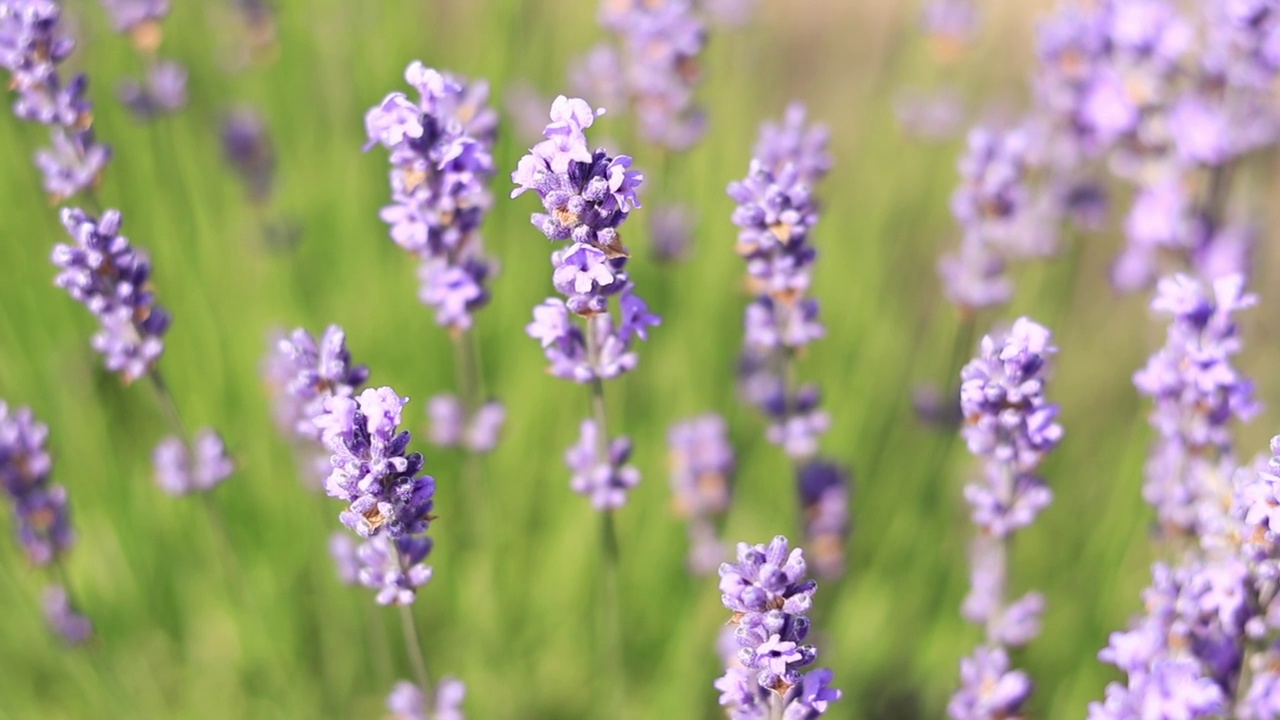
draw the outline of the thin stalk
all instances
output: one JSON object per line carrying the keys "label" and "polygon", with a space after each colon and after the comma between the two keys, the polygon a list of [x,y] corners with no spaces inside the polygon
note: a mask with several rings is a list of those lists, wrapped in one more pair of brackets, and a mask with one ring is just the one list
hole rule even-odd
{"label": "thin stalk", "polygon": [[159,369],[154,367],[148,375],[152,385],[156,392],[162,406],[162,410],[170,426],[171,431],[177,434],[189,451],[190,449],[190,436],[187,431],[176,403]]}
{"label": "thin stalk", "polygon": [[[613,512],[605,509],[601,518],[602,548],[601,627],[598,634],[601,661],[607,662],[613,682],[607,684],[613,688],[613,698],[603,693],[602,701],[614,714],[625,705],[624,681],[619,586],[619,547]],[[597,462],[609,463],[609,439],[607,431],[607,416],[603,383],[597,373],[591,383],[591,414],[597,430],[595,438]],[[599,366],[599,340],[596,336],[596,324],[588,319],[585,336],[589,363],[593,369]]]}
{"label": "thin stalk", "polygon": [[399,606],[399,613],[401,621],[403,637],[415,680],[424,694],[428,708],[432,705],[433,690],[422,651],[416,620],[413,614],[412,605],[405,604]]}

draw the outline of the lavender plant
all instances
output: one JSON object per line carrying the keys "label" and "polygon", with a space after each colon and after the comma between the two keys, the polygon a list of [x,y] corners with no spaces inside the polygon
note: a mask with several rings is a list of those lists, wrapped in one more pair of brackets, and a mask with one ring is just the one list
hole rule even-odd
{"label": "lavender plant", "polygon": [[52,262],[59,270],[54,283],[96,315],[101,325],[91,344],[103,356],[107,371],[118,373],[127,385],[145,376],[156,390],[173,434],[158,445],[153,456],[158,484],[173,495],[212,490],[233,472],[233,464],[218,433],[205,429],[194,438],[187,433],[175,402],[156,366],[164,350],[164,338],[172,318],[157,302],[151,283],[151,268],[147,253],[136,249],[120,232],[123,218],[118,210],[108,210],[98,220],[78,208],[64,208],[61,221],[73,242],[56,244],[51,254]]}
{"label": "lavender plant", "polygon": [[1031,525],[1053,496],[1036,471],[1045,456],[1060,444],[1063,432],[1057,421],[1058,407],[1047,400],[1043,392],[1051,360],[1057,351],[1048,329],[1023,316],[1005,333],[983,337],[979,355],[962,369],[960,395],[965,422],[963,434],[971,453],[983,460],[983,480],[967,484],[964,493],[979,533],[972,547],[971,590],[963,605],[964,618],[985,629],[985,642],[961,662],[961,685],[948,704],[948,714],[955,720],[1019,716],[1032,691],[1032,684],[1025,672],[1011,669],[1006,648],[1024,646],[1039,634],[1044,598],[1032,591],[1015,600],[1008,600],[1008,545],[1013,534]]}
{"label": "lavender plant", "polygon": [[48,626],[67,643],[77,645],[88,639],[92,632],[91,622],[76,610],[69,593],[61,566],[61,558],[74,544],[75,536],[71,527],[67,489],[51,482],[52,460],[47,448],[48,427],[36,420],[30,408],[11,409],[5,401],[0,400],[0,484],[12,506],[17,537],[31,563],[38,566],[53,567],[59,580],[45,589],[42,602]]}
{"label": "lavender plant", "polygon": [[819,572],[828,577],[837,576],[843,569],[843,548],[848,530],[848,472],[837,464],[816,458],[821,437],[830,427],[817,385],[797,383],[796,363],[810,344],[826,335],[817,300],[810,295],[812,266],[818,256],[809,236],[821,213],[811,188],[831,170],[827,128],[820,125],[807,126],[805,108],[796,102],[788,108],[782,123],[763,123],[746,179],[729,184],[728,195],[739,203],[731,218],[739,230],[736,250],[747,262],[749,290],[756,295],[745,311],[744,347],[739,366],[741,395],[768,418],[767,440],[781,447],[794,464],[806,535],[820,550]]}
{"label": "lavender plant", "polygon": [[479,230],[492,204],[490,186],[495,170],[491,152],[496,136],[497,114],[488,105],[488,84],[441,73],[414,60],[405,71],[405,79],[419,93],[416,101],[399,92],[392,92],[366,114],[367,149],[379,144],[390,152],[392,203],[381,211],[395,243],[419,258],[420,300],[435,310],[437,323],[449,329],[457,350],[456,369],[460,396],[441,394],[428,403],[434,426],[430,437],[443,446],[463,444],[470,453],[484,453],[495,447],[504,415],[500,404],[482,399],[480,371],[472,329],[475,312],[489,303],[488,283],[497,265],[485,252]]}
{"label": "lavender plant", "polygon": [[728,511],[731,499],[731,486],[736,467],[735,452],[729,441],[727,424],[721,416],[710,413],[672,424],[667,433],[671,485],[675,512],[687,520],[690,542],[687,564],[692,572],[701,575],[707,574],[718,568],[726,554],[724,544],[717,538],[716,517]]}
{"label": "lavender plant", "polygon": [[63,32],[60,24],[61,8],[52,0],[0,0],[0,65],[12,75],[8,86],[19,94],[12,108],[18,118],[50,127],[51,145],[36,152],[35,163],[42,174],[44,190],[57,202],[95,187],[111,155],[110,148],[97,142],[92,127],[92,105],[87,96],[88,82],[85,75],[79,73],[66,80],[59,72],[59,66],[75,49],[75,42]]}
{"label": "lavender plant", "polygon": [[125,78],[119,85],[118,94],[122,103],[139,119],[148,120],[182,110],[187,105],[187,85],[188,73],[185,67],[175,61],[162,59],[157,54],[164,36],[161,24],[170,12],[170,0],[102,0],[102,4],[109,16],[116,32],[128,36],[134,49],[144,62],[145,68],[143,78]]}
{"label": "lavender plant", "polygon": [[829,669],[807,669],[817,660],[817,649],[805,643],[811,624],[807,616],[817,585],[815,581],[805,578],[806,566],[801,548],[789,550],[787,538],[778,535],[767,545],[738,544],[736,564],[723,563],[719,571],[723,605],[734,614],[730,621],[739,650],[736,661],[713,685],[721,691],[720,702],[731,720],[762,720],[766,719],[809,720],[825,715],[830,703],[840,699],[841,692],[831,686],[833,674]]}
{"label": "lavender plant", "polygon": [[1242,349],[1234,314],[1257,303],[1257,297],[1245,291],[1242,275],[1222,277],[1210,285],[1180,273],[1160,281],[1150,309],[1171,318],[1165,343],[1132,378],[1140,394],[1151,398],[1155,404],[1148,420],[1157,433],[1145,469],[1144,498],[1155,508],[1164,535],[1170,539],[1200,534],[1202,523],[1212,521],[1213,513],[1206,514],[1205,505],[1214,505],[1229,489],[1230,474],[1237,464],[1232,447],[1230,424],[1235,420],[1248,421],[1262,409],[1254,396],[1253,383],[1240,372],[1232,360]]}
{"label": "lavender plant", "polygon": [[534,318],[525,331],[541,343],[553,375],[591,386],[593,417],[582,424],[580,443],[565,457],[574,473],[574,490],[590,497],[596,509],[613,510],[625,503],[625,490],[640,478],[625,465],[631,442],[624,437],[610,441],[606,429],[603,382],[632,370],[638,360],[631,346],[636,338],[647,339],[648,328],[661,323],[636,292],[626,272],[627,252],[621,243],[619,227],[639,204],[635,193],[644,179],[626,155],[610,157],[604,149],[589,152],[585,131],[604,110],[594,110],[583,100],[559,96],[551,107],[551,122],[543,132],[546,138],[521,159],[511,179],[518,185],[511,197],[533,190],[539,197],[546,212],[533,214],[530,221],[552,241],[569,241],[569,246],[552,252],[553,285],[566,299],[550,298],[534,309]]}

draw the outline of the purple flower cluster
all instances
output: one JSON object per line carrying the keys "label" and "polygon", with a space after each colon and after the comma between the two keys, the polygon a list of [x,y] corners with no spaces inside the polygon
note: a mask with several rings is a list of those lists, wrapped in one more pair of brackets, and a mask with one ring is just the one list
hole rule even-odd
{"label": "purple flower cluster", "polygon": [[810,189],[830,169],[831,161],[826,149],[826,130],[820,127],[805,128],[803,107],[792,105],[783,124],[763,126],[747,178],[729,184],[728,193],[738,204],[731,219],[738,228],[737,252],[746,259],[750,285],[756,295],[745,311],[744,368],[757,376],[748,395],[750,401],[766,413],[771,421],[769,440],[784,447],[789,456],[802,461],[817,452],[818,437],[828,429],[827,415],[818,408],[819,393],[815,387],[787,387],[785,366],[810,343],[824,336],[817,301],[808,296],[812,267],[817,254],[808,237],[818,218],[818,207]]}
{"label": "purple flower cluster", "polygon": [[428,708],[428,700],[421,688],[407,681],[398,682],[387,699],[387,708],[391,715],[391,720],[465,720],[461,707],[465,697],[466,689],[464,683],[458,679],[445,676],[437,685],[434,692],[434,707]]}
{"label": "purple flower cluster", "polygon": [[270,197],[274,185],[276,160],[274,149],[264,120],[253,108],[243,107],[229,112],[223,119],[221,129],[221,139],[224,155],[244,185],[250,202],[263,205]]}
{"label": "purple flower cluster", "polygon": [[813,565],[818,575],[827,578],[836,578],[843,574],[845,567],[845,544],[851,529],[849,506],[851,493],[849,471],[841,465],[820,458],[811,460],[797,468],[797,489],[804,522],[806,545],[809,549]]}
{"label": "purple flower cluster", "polygon": [[817,584],[806,577],[806,565],[800,548],[789,550],[787,538],[778,535],[767,545],[738,544],[737,564],[723,563],[719,571],[723,605],[734,613],[731,622],[739,649],[737,659],[741,667],[731,667],[714,685],[721,692],[720,701],[733,720],[759,720],[782,717],[792,720],[806,720],[823,715],[831,702],[841,699],[840,691],[830,686],[832,672],[826,669],[803,670],[813,664],[818,650],[804,642],[810,632],[810,622],[807,616]]}
{"label": "purple flower cluster", "polygon": [[45,588],[42,595],[41,602],[46,624],[68,645],[81,645],[92,636],[93,626],[89,619],[74,608],[69,594],[65,588],[59,585],[52,585]]}
{"label": "purple flower cluster", "polygon": [[960,184],[951,197],[951,210],[963,238],[956,252],[941,257],[938,268],[947,298],[966,312],[1007,302],[1014,289],[1005,271],[1008,259],[1050,255],[1056,250],[1057,236],[1053,228],[1063,210],[1061,200],[1047,196],[1030,182],[1033,160],[1031,149],[1034,139],[1029,128],[1018,126],[1003,132],[981,127],[970,131],[966,152],[959,162]]}
{"label": "purple flower cluster", "polygon": [[393,204],[382,209],[381,218],[389,224],[393,241],[420,258],[421,300],[436,311],[437,323],[455,330],[470,329],[474,312],[488,303],[487,281],[495,266],[485,254],[479,229],[492,203],[489,185],[495,170],[491,152],[496,133],[497,113],[487,106],[488,86],[482,81],[470,82],[436,71],[415,60],[406,68],[405,79],[419,94],[415,101],[399,91],[389,94],[366,114],[367,149],[379,144],[389,151],[392,168],[390,175]]}
{"label": "purple flower cluster", "polygon": [[145,77],[141,80],[129,78],[122,81],[118,90],[119,99],[137,118],[150,119],[179,111],[188,104],[187,88],[188,70],[180,63],[165,60],[153,63],[147,69]]}
{"label": "purple flower cluster", "polygon": [[1045,399],[1044,386],[1056,348],[1048,329],[1023,316],[1006,333],[984,336],[978,356],[961,370],[960,405],[965,423],[962,431],[970,451],[984,461],[984,480],[966,485],[965,496],[970,505],[972,520],[980,531],[972,547],[970,592],[961,611],[966,619],[985,628],[986,642],[961,663],[961,682],[947,709],[953,720],[1018,717],[1033,687],[1024,672],[1011,670],[1005,647],[1025,645],[1039,634],[1045,598],[1032,591],[1013,601],[1007,599],[1008,573],[1007,544],[1013,533],[1030,525],[1053,497],[1036,471],[1045,456],[1059,444],[1064,433],[1057,421],[1058,407]]}
{"label": "purple flower cluster", "polygon": [[647,140],[675,150],[684,150],[696,143],[705,131],[705,112],[694,103],[694,86],[698,78],[697,59],[706,45],[706,30],[691,0],[611,0],[602,4],[600,22],[617,36],[618,46],[598,45],[581,61],[579,90],[609,105],[629,99],[636,115],[640,133]]}
{"label": "purple flower cluster", "polygon": [[276,397],[277,417],[281,428],[301,439],[320,442],[322,433],[314,421],[325,413],[325,402],[330,397],[352,397],[369,378],[367,366],[354,364],[346,346],[344,329],[336,325],[329,325],[318,342],[305,328],[297,328],[287,336],[276,339],[266,367]]}
{"label": "purple flower cluster", "polygon": [[14,508],[18,538],[31,562],[37,565],[49,565],[70,548],[75,538],[70,524],[66,488],[50,483],[52,461],[46,448],[48,427],[36,420],[28,408],[11,409],[4,401],[0,401],[0,483]]}
{"label": "purple flower cluster", "polygon": [[1091,704],[1089,720],[1115,720],[1137,716],[1197,718],[1232,717],[1253,720],[1280,717],[1280,694],[1276,694],[1280,649],[1275,640],[1280,624],[1280,607],[1274,585],[1280,575],[1280,436],[1271,441],[1272,459],[1224,472],[1225,503],[1204,505],[1195,545],[1178,565],[1156,563],[1152,570],[1152,582],[1143,595],[1144,612],[1126,631],[1113,633],[1098,658],[1117,667],[1126,675],[1125,681],[1109,684],[1104,702]]}
{"label": "purple flower cluster", "polygon": [[167,493],[177,496],[200,492],[209,492],[223,482],[234,472],[235,466],[228,454],[223,440],[217,432],[206,428],[198,431],[190,442],[175,436],[166,437],[153,451],[153,462],[157,484]]}
{"label": "purple flower cluster", "polygon": [[56,201],[73,196],[95,184],[110,157],[110,149],[96,141],[92,127],[92,106],[87,96],[87,79],[82,73],[66,80],[59,73],[58,67],[76,47],[74,41],[62,33],[60,26],[61,8],[52,0],[0,0],[0,65],[11,74],[10,88],[19,94],[12,108],[18,118],[51,127],[51,147],[37,152],[35,161],[44,178],[44,188]]}
{"label": "purple flower cluster", "polygon": [[1248,420],[1261,411],[1252,384],[1232,363],[1241,346],[1233,313],[1256,304],[1256,296],[1246,292],[1242,275],[1227,276],[1214,281],[1211,287],[1187,275],[1175,275],[1161,280],[1151,305],[1152,310],[1171,317],[1165,343],[1132,378],[1139,392],[1155,402],[1149,421],[1158,433],[1145,470],[1144,498],[1155,507],[1164,532],[1176,534],[1196,531],[1207,504],[1214,505],[1226,481],[1220,467],[1234,463],[1230,429],[1232,420]]}
{"label": "purple flower cluster", "polygon": [[[1076,174],[1088,161],[1105,160],[1105,169],[1136,187],[1135,199],[1124,224],[1127,245],[1112,267],[1112,281],[1121,291],[1143,288],[1160,276],[1160,254],[1181,256],[1207,279],[1248,269],[1247,254],[1232,242],[1248,232],[1223,218],[1228,164],[1280,140],[1280,120],[1269,85],[1280,67],[1275,63],[1276,9],[1266,0],[1198,4],[1198,11],[1164,0],[1108,2],[1066,6],[1042,25],[1039,41],[1039,63],[1035,74],[1036,116],[1049,135],[1044,143],[1055,167]],[[1206,188],[1198,199],[1191,190],[1196,186]]]}
{"label": "purple flower cluster", "polygon": [[54,282],[98,317],[101,327],[92,340],[93,348],[104,356],[105,366],[110,371],[120,373],[125,382],[131,382],[151,372],[164,350],[163,336],[169,328],[171,317],[155,300],[150,281],[151,267],[146,254],[132,247],[127,238],[119,234],[122,218],[118,210],[107,210],[99,221],[76,207],[62,210],[62,223],[74,242],[57,244],[52,253],[52,263],[60,269]]}
{"label": "purple flower cluster", "polygon": [[425,464],[420,453],[406,453],[411,434],[399,429],[402,407],[407,401],[388,387],[364,389],[358,396],[329,395],[323,398],[323,412],[312,419],[326,448],[330,450],[332,470],[325,484],[327,494],[348,503],[348,508],[340,514],[341,522],[365,538],[385,533],[395,540],[421,534],[428,529],[436,482],[429,475],[417,476]]}
{"label": "purple flower cluster", "polygon": [[115,31],[121,33],[136,33],[145,31],[148,26],[156,25],[170,13],[170,5],[169,0],[102,0],[102,4],[109,14]]}
{"label": "purple flower cluster", "polygon": [[429,398],[427,412],[430,421],[429,438],[432,443],[441,447],[462,447],[471,452],[481,454],[490,452],[497,446],[506,417],[505,407],[499,402],[489,401],[469,414],[462,398],[452,394],[443,394]]}
{"label": "purple flower cluster", "polygon": [[[615,438],[605,446],[596,423],[592,418],[581,422],[579,441],[565,452],[565,461],[572,473],[571,490],[589,498],[596,510],[617,510],[625,505],[628,491],[640,482],[640,474],[636,468],[627,464],[631,456],[632,446],[630,439],[624,436]],[[600,451],[604,446],[603,457]]]}
{"label": "purple flower cluster", "polygon": [[431,578],[431,569],[423,563],[432,547],[428,532],[436,487],[434,478],[419,474],[425,462],[420,454],[406,452],[412,435],[399,429],[402,407],[407,401],[388,387],[364,389],[358,396],[331,394],[322,397],[322,413],[312,419],[330,453],[331,472],[325,482],[326,493],[349,504],[339,517],[343,524],[368,540],[353,552],[330,540],[336,559],[346,558],[344,575],[353,575],[365,586],[378,590],[377,603],[407,605],[416,599],[416,590]]}
{"label": "purple flower cluster", "polygon": [[[590,152],[585,131],[604,110],[594,110],[584,100],[560,96],[553,102],[544,137],[520,160],[511,180],[518,186],[511,194],[513,198],[532,189],[538,196],[545,212],[532,214],[531,221],[551,241],[569,241],[568,246],[552,251],[553,285],[566,299],[549,298],[536,307],[526,333],[541,343],[553,375],[591,386],[600,404],[604,403],[602,381],[633,370],[638,359],[632,347],[635,338],[648,339],[648,329],[661,323],[634,289],[625,268],[628,257],[618,229],[639,204],[636,193],[643,179],[627,155],[611,156],[603,149]],[[566,459],[573,473],[572,487],[578,492],[589,495],[597,508],[615,509],[625,503],[625,490],[639,481],[638,471],[624,464],[630,453],[630,441],[624,437],[608,440],[601,416],[582,425],[582,441],[568,452]]]}
{"label": "purple flower cluster", "polygon": [[689,569],[698,574],[707,574],[718,568],[726,555],[723,543],[718,538],[713,518],[729,510],[731,484],[736,468],[735,453],[728,436],[728,428],[723,418],[716,414],[706,414],[672,424],[667,434],[670,469],[670,481],[675,509],[678,515],[688,520],[691,545],[688,558]]}

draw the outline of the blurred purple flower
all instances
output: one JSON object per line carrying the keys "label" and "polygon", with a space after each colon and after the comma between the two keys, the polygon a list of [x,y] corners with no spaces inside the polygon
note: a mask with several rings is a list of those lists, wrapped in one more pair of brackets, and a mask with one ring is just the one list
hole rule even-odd
{"label": "blurred purple flower", "polygon": [[189,444],[186,440],[171,436],[164,439],[156,447],[153,453],[153,462],[157,484],[166,492],[174,496],[213,490],[234,472],[235,465],[227,453],[223,439],[212,429],[200,429]]}

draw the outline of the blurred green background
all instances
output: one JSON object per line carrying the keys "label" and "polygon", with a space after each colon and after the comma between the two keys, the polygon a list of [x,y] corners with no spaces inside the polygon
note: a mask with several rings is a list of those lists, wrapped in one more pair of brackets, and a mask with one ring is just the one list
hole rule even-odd
{"label": "blurred green background", "polygon": [[[199,498],[171,499],[151,481],[150,449],[165,432],[158,402],[146,383],[124,388],[88,347],[95,320],[53,285],[49,251],[64,235],[29,157],[47,132],[7,116],[0,120],[0,398],[31,407],[51,427],[56,479],[69,488],[79,540],[66,565],[72,587],[97,629],[89,647],[65,651],[41,624],[37,598],[50,576],[28,566],[15,543],[0,543],[0,718],[378,718],[393,681],[410,676],[393,610],[374,607],[371,592],[338,584],[326,547],[339,504],[303,489],[289,445],[277,434],[258,369],[271,328],[343,324],[354,357],[412,401],[406,408],[412,430],[425,430],[424,399],[453,387],[452,345],[417,299],[413,262],[389,240],[377,213],[388,197],[385,154],[362,154],[364,110],[395,89],[409,60],[491,81],[500,110],[505,89],[526,81],[549,95],[567,91],[566,66],[602,37],[592,2],[280,0],[277,53],[267,62],[233,68],[244,35],[229,2],[175,3],[161,51],[190,67],[191,108],[148,125],[134,121],[113,97],[116,82],[139,68],[129,42],[112,34],[97,2],[68,2],[81,42],[69,65],[90,72],[98,135],[115,150],[100,196],[125,214],[125,234],[152,254],[159,297],[176,318],[161,365],[189,425],[220,428],[241,468],[212,498],[228,521],[234,563],[218,563],[219,543]],[[711,129],[704,141],[660,170],[656,152],[607,117],[593,138],[617,138],[664,194],[691,203],[700,215],[691,262],[661,270],[640,250],[632,267],[639,288],[665,322],[640,349],[639,370],[608,387],[612,428],[632,435],[644,480],[619,518],[626,689],[621,708],[594,705],[603,676],[593,657],[599,554],[598,515],[570,489],[562,457],[587,409],[587,390],[546,376],[538,346],[522,332],[532,306],[550,292],[547,241],[527,222],[534,200],[507,201],[505,177],[529,143],[504,116],[495,204],[484,237],[503,267],[477,325],[487,387],[510,411],[504,443],[483,462],[483,505],[467,504],[460,454],[419,445],[440,482],[434,577],[415,606],[431,673],[465,679],[470,718],[717,718],[715,638],[726,620],[714,579],[687,575],[685,527],[672,513],[664,459],[667,424],[712,409],[729,417],[741,464],[726,537],[760,543],[779,532],[798,537],[790,466],[733,392],[744,299],[725,184],[745,173],[757,127],[797,98],[831,128],[835,169],[817,191],[824,200],[814,292],[822,302],[829,335],[804,358],[800,373],[821,383],[834,424],[823,451],[857,468],[847,576],[819,588],[813,617],[822,658],[846,696],[828,718],[939,718],[964,655],[980,638],[957,612],[967,586],[966,547],[971,531],[959,489],[974,465],[952,433],[922,426],[912,414],[911,389],[922,382],[949,388],[976,341],[941,295],[933,265],[957,240],[947,209],[960,138],[938,146],[907,138],[894,120],[893,98],[904,86],[958,88],[973,106],[1007,114],[1025,104],[1034,19],[1047,2],[986,7],[978,41],[952,63],[942,63],[919,34],[915,3],[765,0],[748,27],[714,31],[701,70]],[[1061,354],[1049,394],[1061,402],[1067,439],[1045,468],[1056,502],[1017,542],[1012,573],[1015,589],[1041,588],[1049,600],[1043,636],[1015,658],[1037,679],[1034,717],[1079,718],[1113,674],[1093,656],[1138,607],[1152,553],[1139,484],[1149,429],[1129,377],[1163,336],[1140,296],[1114,298],[1103,277],[1117,240],[1070,237],[1062,259],[1020,267],[1016,302],[975,319],[978,331],[1027,313],[1054,328]],[[272,214],[302,227],[296,247],[272,247],[219,152],[220,113],[235,104],[254,104],[268,117],[281,170]],[[1246,323],[1246,370],[1261,371],[1276,357],[1275,301],[1265,293]],[[1262,450],[1276,423],[1269,414],[1242,433],[1241,448]],[[648,219],[641,209],[626,228],[628,244],[644,249]],[[1276,405],[1276,384],[1256,371],[1263,398]]]}

